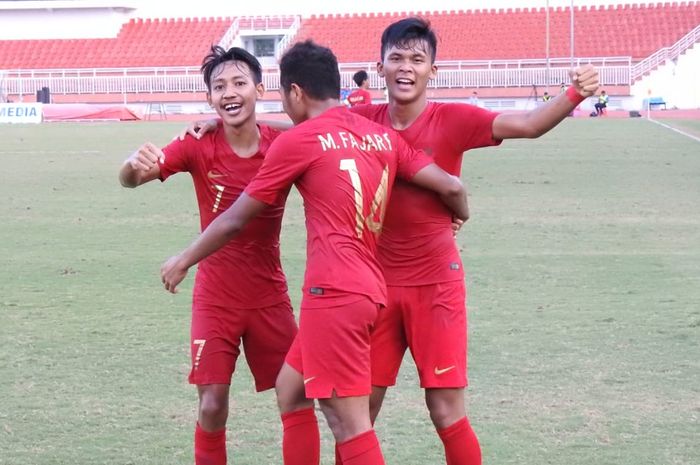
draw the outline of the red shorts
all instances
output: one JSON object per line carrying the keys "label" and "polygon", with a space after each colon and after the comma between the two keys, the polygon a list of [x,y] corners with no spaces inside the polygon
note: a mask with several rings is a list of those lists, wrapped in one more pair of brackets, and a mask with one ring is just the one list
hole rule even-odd
{"label": "red shorts", "polygon": [[297,327],[290,302],[288,300],[272,306],[256,309],[239,309],[199,304],[193,305],[191,332],[191,349],[192,367],[189,377],[189,383],[198,385],[217,384],[230,384],[242,342],[247,363],[254,378],[257,391],[262,391],[273,387],[288,350],[297,332]]}
{"label": "red shorts", "polygon": [[410,348],[413,357],[416,364],[422,388],[458,388],[467,386],[467,335],[466,292],[464,281],[459,280],[430,285],[406,287],[398,286],[388,286],[387,307],[380,310],[372,337],[372,384],[378,386],[391,386],[395,383],[406,348]]}
{"label": "red shorts", "polygon": [[361,396],[370,395],[371,389],[370,339],[377,313],[380,306],[364,296],[357,296],[359,300],[349,303],[346,298],[341,305],[334,306],[333,300],[328,298],[328,306],[324,308],[309,308],[304,305],[316,297],[304,295],[301,307],[299,333],[287,355],[286,362],[304,376],[306,398],[331,398],[334,392],[339,397]]}

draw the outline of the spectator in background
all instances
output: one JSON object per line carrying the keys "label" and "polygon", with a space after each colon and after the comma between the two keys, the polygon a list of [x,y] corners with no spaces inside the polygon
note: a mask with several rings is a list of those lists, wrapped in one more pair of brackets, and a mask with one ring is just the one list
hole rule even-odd
{"label": "spectator in background", "polygon": [[479,101],[478,96],[476,91],[473,91],[473,92],[469,100],[469,104],[473,105],[474,106],[479,106]]}
{"label": "spectator in background", "polygon": [[596,112],[597,116],[600,116],[604,113],[607,106],[608,101],[608,97],[605,90],[604,92],[604,89],[598,97],[598,102],[594,105],[595,107]]}
{"label": "spectator in background", "polygon": [[544,102],[549,102],[547,101],[551,100],[551,96],[546,90],[543,95],[542,100]]}
{"label": "spectator in background", "polygon": [[369,83],[367,71],[361,70],[353,74],[353,81],[357,84],[358,88],[346,97],[350,107],[360,105],[371,104],[371,96],[367,89],[369,88]]}

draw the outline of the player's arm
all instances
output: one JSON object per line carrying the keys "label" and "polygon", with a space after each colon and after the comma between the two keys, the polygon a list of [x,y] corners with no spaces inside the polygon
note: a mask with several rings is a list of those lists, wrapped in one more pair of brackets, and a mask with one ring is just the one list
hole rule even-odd
{"label": "player's arm", "polygon": [[411,182],[437,193],[445,204],[454,214],[456,218],[463,221],[467,221],[469,217],[469,209],[466,189],[461,181],[458,177],[449,174],[434,163],[432,163],[419,170],[411,179]]}
{"label": "player's arm", "polygon": [[594,95],[599,86],[598,70],[593,65],[586,65],[569,72],[571,79],[571,85],[565,93],[559,95],[543,105],[526,113],[516,114],[500,114],[494,119],[492,128],[493,138],[499,140],[517,138],[537,138],[549,131],[557,125],[587,97]]}
{"label": "player's arm", "polygon": [[[178,134],[177,138],[182,141],[188,134],[196,139],[200,139],[204,134],[215,130],[221,120],[216,118],[213,119],[196,121],[191,123]],[[277,130],[281,131],[285,131],[293,127],[293,122],[286,120],[277,120],[273,121],[263,120],[258,120],[258,122]]]}
{"label": "player's arm", "polygon": [[168,259],[161,267],[161,278],[166,290],[172,293],[177,293],[177,286],[186,276],[189,268],[196,264],[222,247],[230,240],[237,236],[248,222],[265,209],[268,205],[243,193],[234,203],[231,207],[224,212],[212,222],[192,244],[179,254]]}
{"label": "player's arm", "polygon": [[139,186],[147,182],[157,179],[160,175],[160,169],[158,161],[163,159],[164,155],[161,149],[149,142],[144,144],[128,158],[124,162],[119,173],[119,179],[122,186],[132,188]]}

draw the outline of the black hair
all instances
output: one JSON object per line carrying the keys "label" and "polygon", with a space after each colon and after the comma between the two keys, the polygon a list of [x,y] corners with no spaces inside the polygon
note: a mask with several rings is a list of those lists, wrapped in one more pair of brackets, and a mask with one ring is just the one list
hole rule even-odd
{"label": "black hair", "polygon": [[368,79],[368,74],[365,70],[360,70],[354,74],[352,78],[355,83],[356,83],[358,87],[362,85],[362,83]]}
{"label": "black hair", "polygon": [[211,92],[211,80],[214,69],[221,64],[228,62],[239,62],[246,63],[252,74],[252,77],[256,85],[262,82],[262,68],[257,58],[244,49],[237,47],[233,47],[227,50],[217,45],[212,45],[210,52],[202,61],[201,71],[207,88]]}
{"label": "black hair", "polygon": [[294,44],[280,59],[280,85],[288,93],[291,89],[291,84],[295,83],[314,100],[338,99],[340,95],[340,76],[337,59],[330,49],[319,45],[310,40]]}
{"label": "black hair", "polygon": [[437,51],[437,38],[435,33],[431,28],[430,22],[426,19],[415,17],[410,17],[390,24],[383,32],[381,39],[381,49],[380,51],[382,62],[387,50],[395,46],[401,49],[411,49],[415,47],[417,42],[424,41],[427,45],[429,49],[425,51],[430,55],[431,63],[434,63]]}

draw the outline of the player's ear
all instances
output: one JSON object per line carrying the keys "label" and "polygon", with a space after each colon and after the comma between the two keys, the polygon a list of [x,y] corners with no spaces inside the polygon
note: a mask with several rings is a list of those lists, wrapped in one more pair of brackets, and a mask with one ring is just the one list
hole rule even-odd
{"label": "player's ear", "polygon": [[207,102],[210,107],[213,107],[213,103],[212,101],[210,92],[207,92],[206,95]]}
{"label": "player's ear", "polygon": [[378,61],[376,67],[378,75],[383,78],[384,78],[383,63]]}
{"label": "player's ear", "polygon": [[256,91],[258,98],[262,98],[264,96],[265,90],[264,84],[261,82],[256,85]]}
{"label": "player's ear", "polygon": [[429,80],[434,80],[437,76],[438,67],[437,67],[434,62],[432,65],[431,63],[431,68],[429,76],[428,75]]}
{"label": "player's ear", "polygon": [[299,102],[302,100],[303,96],[304,93],[302,88],[295,83],[291,83],[290,90],[290,95],[295,102]]}

